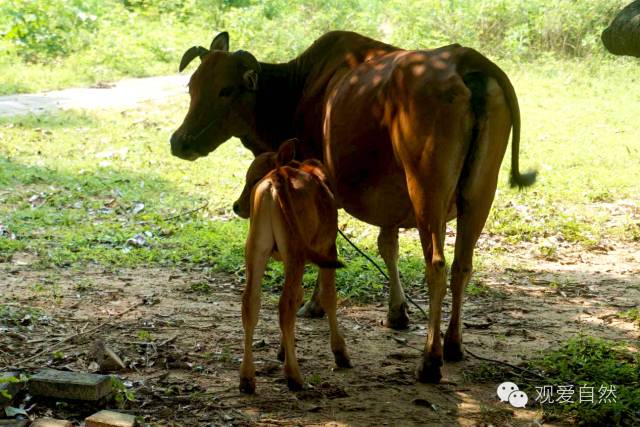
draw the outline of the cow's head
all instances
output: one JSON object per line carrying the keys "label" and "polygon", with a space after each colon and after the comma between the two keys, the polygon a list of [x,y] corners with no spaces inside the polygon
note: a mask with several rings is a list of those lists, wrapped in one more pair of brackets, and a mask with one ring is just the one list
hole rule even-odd
{"label": "cow's head", "polygon": [[296,139],[290,139],[282,144],[277,152],[267,152],[256,156],[246,173],[245,185],[241,194],[237,201],[233,205],[233,209],[234,213],[242,218],[248,218],[250,214],[251,195],[254,187],[260,181],[270,172],[278,167],[289,164],[294,160]]}
{"label": "cow's head", "polygon": [[189,81],[190,107],[182,124],[170,138],[172,154],[185,160],[193,160],[206,155],[232,136],[241,137],[249,133],[253,122],[253,116],[260,65],[254,56],[245,51],[229,52],[229,34],[223,31],[214,38],[209,49],[199,46],[193,46],[184,53],[178,70],[182,71],[194,58],[199,57],[201,62]]}

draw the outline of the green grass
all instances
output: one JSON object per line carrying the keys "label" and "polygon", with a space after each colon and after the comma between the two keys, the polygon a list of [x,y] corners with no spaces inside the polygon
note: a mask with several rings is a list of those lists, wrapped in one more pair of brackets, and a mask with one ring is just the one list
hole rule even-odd
{"label": "green grass", "polygon": [[[6,231],[0,238],[0,259],[8,259],[17,252],[37,253],[40,266],[80,266],[90,264],[106,266],[205,266],[244,278],[243,246],[248,222],[233,217],[231,206],[242,187],[251,156],[235,139],[226,143],[207,158],[190,163],[169,156],[168,137],[181,120],[189,103],[186,95],[157,105],[149,105],[127,111],[65,112],[0,120],[0,222]],[[541,255],[554,255],[556,248],[545,239],[555,237],[587,247],[604,239],[631,241],[638,238],[627,230],[636,226],[630,218],[615,226],[604,226],[609,214],[601,208],[601,200],[640,199],[640,168],[640,135],[634,123],[640,114],[640,89],[632,77],[636,66],[623,62],[563,60],[552,63],[541,61],[505,66],[518,91],[523,111],[523,137],[520,161],[524,169],[534,167],[540,170],[539,181],[527,191],[511,190],[507,184],[509,161],[505,159],[496,200],[485,231],[501,236],[509,243],[532,242],[540,247]],[[339,252],[349,267],[337,272],[342,297],[366,300],[379,297],[384,293],[383,278],[339,237]],[[420,244],[413,235],[401,236],[400,271],[408,288],[422,287],[423,267]],[[353,240],[383,264],[376,252],[377,231],[342,214],[340,221]],[[267,286],[279,288],[283,266],[272,262],[264,279]],[[481,267],[491,253],[476,252],[476,267]],[[144,237],[141,248],[126,242],[137,235]],[[306,286],[311,285],[315,277],[310,268],[305,276]],[[43,284],[43,291],[56,293]],[[452,261],[451,247],[446,260]],[[205,209],[189,212],[206,204]]]}
{"label": "green grass", "polygon": [[[574,385],[573,403],[544,403],[543,408],[547,420],[552,420],[563,414],[562,420],[569,414],[578,424],[594,426],[609,425],[631,426],[640,424],[640,359],[636,348],[634,354],[628,349],[627,345],[589,337],[579,336],[568,341],[561,347],[550,352],[530,364],[543,371],[545,376],[544,385]],[[594,387],[594,402],[580,402],[579,391],[581,387]],[[614,386],[614,398],[609,401],[600,401],[602,387]],[[529,396],[538,396],[536,391],[532,386]]]}
{"label": "green grass", "polygon": [[625,320],[633,322],[639,326],[640,326],[640,309],[638,308],[632,308],[618,313],[618,317]]}

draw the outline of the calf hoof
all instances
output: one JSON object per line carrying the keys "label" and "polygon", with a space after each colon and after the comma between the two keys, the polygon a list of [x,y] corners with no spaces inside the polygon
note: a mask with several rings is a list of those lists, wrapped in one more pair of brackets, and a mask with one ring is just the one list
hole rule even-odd
{"label": "calf hoof", "polygon": [[299,391],[303,390],[303,383],[301,380],[297,380],[291,377],[287,378],[287,385],[289,390],[292,391]]}
{"label": "calf hoof", "polygon": [[239,389],[241,393],[249,394],[253,394],[255,393],[256,383],[255,378],[241,378],[240,380]]}
{"label": "calf hoof", "polygon": [[338,351],[334,353],[334,357],[336,365],[340,368],[344,368],[348,369],[353,367],[348,356],[347,356],[346,352],[342,351]]}
{"label": "calf hoof", "polygon": [[444,360],[452,362],[457,362],[463,360],[463,350],[462,345],[459,341],[455,342],[449,339],[445,336],[443,352]]}
{"label": "calf hoof", "polygon": [[322,318],[325,313],[321,306],[315,301],[312,299],[305,304],[301,307],[297,313],[297,317],[310,318]]}
{"label": "calf hoof", "polygon": [[396,330],[403,330],[408,328],[409,324],[409,317],[407,311],[407,304],[403,302],[400,306],[394,307],[389,307],[387,318],[387,327]]}
{"label": "calf hoof", "polygon": [[416,372],[416,376],[418,381],[423,383],[427,383],[438,384],[442,378],[441,369],[442,364],[442,360],[432,360],[423,358],[422,363],[418,367]]}

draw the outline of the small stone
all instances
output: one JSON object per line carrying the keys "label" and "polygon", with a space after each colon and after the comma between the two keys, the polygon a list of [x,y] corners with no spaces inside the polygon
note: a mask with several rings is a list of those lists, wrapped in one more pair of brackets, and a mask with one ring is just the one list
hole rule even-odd
{"label": "small stone", "polygon": [[137,426],[135,416],[128,414],[126,414],[107,410],[103,410],[85,419],[85,427],[132,427]]}
{"label": "small stone", "polygon": [[121,359],[112,349],[108,347],[102,339],[97,339],[93,345],[92,352],[99,366],[100,371],[120,371],[126,369],[124,362]]}
{"label": "small stone", "polygon": [[37,419],[32,423],[30,427],[73,427],[73,425],[70,421],[55,419],[46,417]]}
{"label": "small stone", "polygon": [[26,427],[28,426],[30,421],[25,419],[23,420],[8,419],[4,420],[0,420],[0,427]]}
{"label": "small stone", "polygon": [[61,371],[50,369],[42,369],[29,379],[29,392],[33,395],[64,399],[91,401],[97,401],[109,395],[112,389],[111,380],[109,376],[93,374]]}

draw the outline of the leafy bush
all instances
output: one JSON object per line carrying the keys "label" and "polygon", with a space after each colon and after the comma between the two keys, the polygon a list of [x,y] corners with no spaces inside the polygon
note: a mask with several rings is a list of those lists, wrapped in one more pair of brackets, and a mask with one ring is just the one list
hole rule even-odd
{"label": "leafy bush", "polygon": [[[456,42],[477,48],[493,57],[526,60],[553,55],[585,57],[604,53],[598,36],[627,0],[480,0],[476,1],[446,0],[327,0],[117,0],[8,0],[0,3],[0,48],[10,54],[0,57],[0,70],[9,69],[22,76],[18,80],[12,73],[0,72],[0,92],[22,91],[43,85],[49,87],[111,79],[132,75],[139,76],[173,72],[184,49],[195,43],[206,44],[217,31],[228,30],[231,35],[232,49],[242,48],[255,52],[262,61],[282,61],[291,59],[324,32],[335,29],[353,30],[406,48],[428,48]],[[16,55],[20,62],[30,64],[29,74],[36,73],[41,81],[31,78],[25,82],[25,73],[15,67]]]}
{"label": "leafy bush", "polygon": [[32,1],[27,0],[12,0],[0,6],[0,21],[4,38],[14,43],[20,56],[29,61],[34,61],[48,57],[62,56],[86,46],[90,41],[97,28],[97,14],[103,12],[99,1],[63,0]]}

